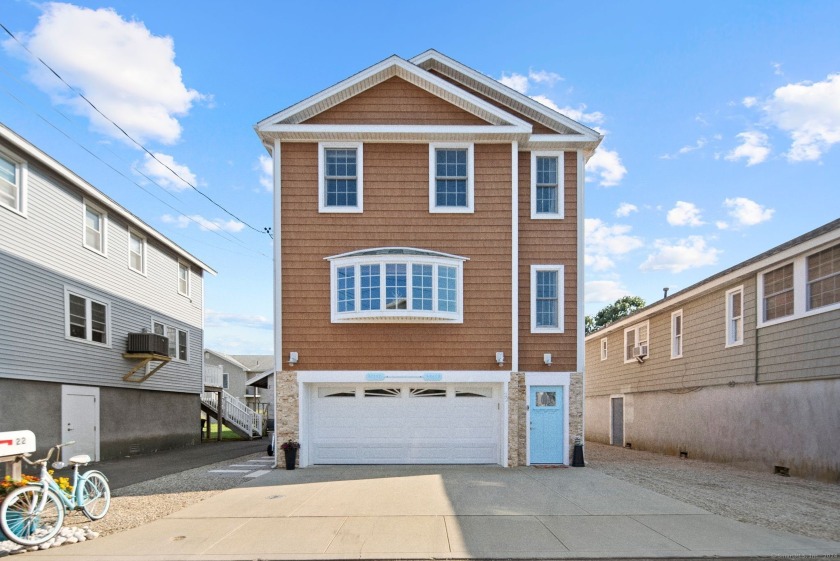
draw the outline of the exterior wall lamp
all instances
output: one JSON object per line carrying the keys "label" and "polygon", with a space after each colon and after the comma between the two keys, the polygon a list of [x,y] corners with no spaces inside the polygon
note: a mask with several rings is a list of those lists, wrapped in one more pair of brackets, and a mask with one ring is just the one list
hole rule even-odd
{"label": "exterior wall lamp", "polygon": [[296,365],[299,360],[298,352],[292,351],[289,355],[289,365],[292,366]]}
{"label": "exterior wall lamp", "polygon": [[505,358],[504,353],[505,352],[496,352],[495,356],[497,364],[500,366],[503,366]]}
{"label": "exterior wall lamp", "polygon": [[545,353],[544,356],[544,363],[547,367],[552,365],[552,355],[549,353]]}

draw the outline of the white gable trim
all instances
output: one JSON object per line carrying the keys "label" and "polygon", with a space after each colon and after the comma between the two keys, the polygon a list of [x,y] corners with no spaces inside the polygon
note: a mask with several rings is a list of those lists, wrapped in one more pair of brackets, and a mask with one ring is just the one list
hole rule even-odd
{"label": "white gable trim", "polygon": [[[454,71],[472,79],[489,89],[497,93],[504,101],[520,104],[550,120],[575,131],[591,140],[601,141],[602,137],[598,132],[564,115],[545,106],[523,94],[505,86],[497,81],[474,70],[444,55],[433,49],[430,49],[410,59],[409,62],[426,69],[432,68],[435,64]],[[511,107],[513,109],[520,110],[519,108]]]}
{"label": "white gable trim", "polygon": [[267,126],[275,124],[297,124],[342,102],[392,77],[399,77],[485,120],[494,125],[510,125],[526,127],[530,133],[531,125],[519,118],[404,60],[395,54],[377,64],[261,121],[254,127],[261,133]]}

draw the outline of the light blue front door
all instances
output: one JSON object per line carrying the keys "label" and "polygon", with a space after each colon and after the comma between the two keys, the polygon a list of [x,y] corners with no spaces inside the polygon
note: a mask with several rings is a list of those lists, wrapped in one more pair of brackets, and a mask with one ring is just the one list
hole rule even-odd
{"label": "light blue front door", "polygon": [[530,415],[530,464],[567,464],[563,451],[565,438],[564,433],[563,386],[531,386],[530,391],[529,407]]}

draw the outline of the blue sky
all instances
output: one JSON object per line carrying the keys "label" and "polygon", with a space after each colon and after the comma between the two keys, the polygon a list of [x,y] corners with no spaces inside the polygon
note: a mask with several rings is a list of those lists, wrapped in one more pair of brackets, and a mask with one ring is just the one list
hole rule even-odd
{"label": "blue sky", "polygon": [[[589,315],[626,293],[656,301],[666,286],[675,291],[840,216],[840,32],[840,3],[834,2],[409,2],[311,3],[191,1],[41,3],[19,0],[3,0],[0,22],[151,151],[240,219],[259,230],[271,224],[271,195],[267,187],[265,154],[252,128],[256,122],[395,53],[407,59],[432,47],[605,133],[604,143],[587,168],[586,310]],[[229,353],[271,353],[272,282],[271,240],[221,211],[145,157],[5,35],[0,52],[0,120],[219,271],[206,281],[207,346]]]}

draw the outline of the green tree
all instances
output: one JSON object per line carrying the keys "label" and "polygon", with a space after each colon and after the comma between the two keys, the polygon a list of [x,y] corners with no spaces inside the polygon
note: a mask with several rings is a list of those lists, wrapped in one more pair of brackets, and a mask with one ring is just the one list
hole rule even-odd
{"label": "green tree", "polygon": [[626,296],[619,299],[615,302],[605,307],[596,314],[593,318],[589,316],[585,316],[585,332],[588,334],[598,330],[607,325],[624,317],[628,316],[637,310],[645,306],[645,301],[641,297],[635,296]]}

